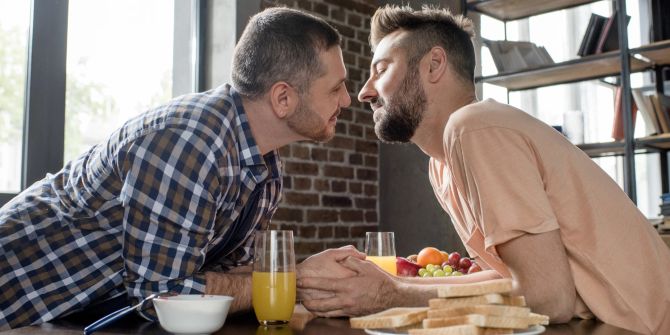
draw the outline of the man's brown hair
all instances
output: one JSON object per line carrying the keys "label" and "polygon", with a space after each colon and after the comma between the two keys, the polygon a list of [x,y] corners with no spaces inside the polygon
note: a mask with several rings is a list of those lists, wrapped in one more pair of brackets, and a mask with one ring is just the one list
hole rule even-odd
{"label": "man's brown hair", "polygon": [[255,99],[266,93],[273,84],[279,81],[285,81],[297,89],[300,94],[306,92],[312,81],[322,75],[325,70],[319,60],[319,53],[339,44],[341,39],[339,33],[323,19],[294,9],[273,6],[253,16],[247,25],[234,51],[232,67],[232,83],[241,95]]}
{"label": "man's brown hair", "polygon": [[433,46],[440,46],[445,50],[449,62],[460,77],[467,82],[474,82],[475,55],[472,40],[474,33],[472,21],[461,15],[453,15],[450,10],[427,6],[423,6],[421,10],[415,10],[408,6],[388,5],[377,10],[371,20],[371,26],[370,43],[373,50],[385,36],[398,30],[403,30],[409,32],[400,43],[403,48],[407,50],[409,64],[416,64]]}

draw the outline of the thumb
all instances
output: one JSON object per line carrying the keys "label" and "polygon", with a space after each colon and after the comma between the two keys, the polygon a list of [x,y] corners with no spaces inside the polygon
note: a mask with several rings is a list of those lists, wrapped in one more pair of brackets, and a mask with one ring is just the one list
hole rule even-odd
{"label": "thumb", "polygon": [[336,249],[332,249],[333,254],[334,258],[338,261],[342,261],[348,257],[354,257],[363,261],[366,257],[365,253],[363,253],[359,251],[354,247],[350,245],[348,245]]}
{"label": "thumb", "polygon": [[370,263],[363,260],[355,257],[346,257],[340,264],[345,267],[359,274],[364,271],[364,267]]}

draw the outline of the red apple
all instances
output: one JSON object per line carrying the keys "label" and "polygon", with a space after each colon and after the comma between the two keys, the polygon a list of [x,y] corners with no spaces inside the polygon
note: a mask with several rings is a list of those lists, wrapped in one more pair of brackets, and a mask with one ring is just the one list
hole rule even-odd
{"label": "red apple", "polygon": [[418,271],[421,267],[420,265],[416,264],[405,258],[401,257],[396,257],[396,261],[397,275],[400,276],[404,276],[413,277],[417,275]]}

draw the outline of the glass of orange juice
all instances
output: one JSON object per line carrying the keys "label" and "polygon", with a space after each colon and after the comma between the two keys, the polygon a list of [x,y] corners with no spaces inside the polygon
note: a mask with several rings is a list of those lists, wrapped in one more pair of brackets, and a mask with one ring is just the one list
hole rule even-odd
{"label": "glass of orange juice", "polygon": [[393,275],[397,275],[396,262],[396,258],[394,238],[394,232],[366,232],[365,249],[366,259],[376,264],[387,272]]}
{"label": "glass of orange juice", "polygon": [[288,323],[292,315],[296,300],[296,283],[295,260],[292,231],[280,230],[257,231],[255,238],[254,259],[252,278],[252,305],[259,323],[263,325],[274,325]]}

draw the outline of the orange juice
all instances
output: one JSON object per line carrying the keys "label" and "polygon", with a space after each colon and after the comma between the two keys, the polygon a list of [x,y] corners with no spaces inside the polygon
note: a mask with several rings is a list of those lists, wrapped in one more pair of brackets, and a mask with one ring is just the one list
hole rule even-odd
{"label": "orange juice", "polygon": [[295,272],[260,272],[254,271],[252,274],[252,304],[258,321],[264,324],[269,323],[281,323],[281,321],[288,322],[292,315],[296,300],[296,276]]}
{"label": "orange juice", "polygon": [[384,270],[389,273],[393,275],[397,275],[396,260],[396,256],[367,256],[366,259],[376,264]]}

